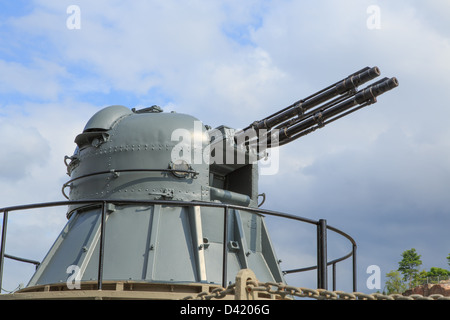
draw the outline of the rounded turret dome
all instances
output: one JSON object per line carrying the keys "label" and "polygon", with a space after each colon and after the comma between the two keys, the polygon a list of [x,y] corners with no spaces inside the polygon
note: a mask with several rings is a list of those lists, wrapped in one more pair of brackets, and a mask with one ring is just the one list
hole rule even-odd
{"label": "rounded turret dome", "polygon": [[77,148],[68,165],[68,173],[71,179],[68,185],[70,189],[69,200],[102,199],[147,199],[200,200],[209,181],[209,167],[203,160],[203,151],[208,142],[205,126],[196,118],[189,115],[176,113],[165,113],[156,106],[141,110],[129,109],[122,106],[111,106],[98,111],[87,123],[83,132],[76,137]]}

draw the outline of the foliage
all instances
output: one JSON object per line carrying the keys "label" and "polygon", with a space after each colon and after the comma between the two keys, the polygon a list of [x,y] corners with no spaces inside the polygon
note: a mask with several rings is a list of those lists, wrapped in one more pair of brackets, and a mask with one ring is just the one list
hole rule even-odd
{"label": "foliage", "polygon": [[398,270],[403,274],[403,280],[409,281],[409,287],[412,288],[416,284],[419,279],[419,268],[421,264],[422,266],[422,261],[420,260],[421,256],[417,254],[416,250],[414,248],[404,251],[402,254],[403,259],[399,262],[399,266]]}
{"label": "foliage", "polygon": [[448,270],[436,267],[431,267],[430,271],[426,273],[428,277],[448,276],[450,275],[450,271]]}
{"label": "foliage", "polygon": [[406,284],[404,283],[403,282],[399,272],[394,270],[386,274],[386,278],[388,279],[385,284],[386,294],[400,294],[406,290]]}
{"label": "foliage", "polygon": [[424,284],[428,282],[427,280],[428,276],[428,272],[424,270],[423,270],[419,273],[418,273],[415,275],[412,283],[414,283],[411,285],[415,286]]}
{"label": "foliage", "polygon": [[[437,267],[431,267],[429,271],[423,270],[419,272],[419,268],[422,264],[421,255],[417,254],[416,250],[414,248],[405,251],[401,254],[403,259],[399,262],[399,266],[398,270],[393,270],[386,274],[386,279],[385,286],[386,294],[393,294],[398,293],[400,294],[409,288],[426,283],[438,283],[438,280],[446,279],[450,279],[450,270]],[[450,253],[446,258],[450,266]],[[400,272],[403,276],[401,278]]]}

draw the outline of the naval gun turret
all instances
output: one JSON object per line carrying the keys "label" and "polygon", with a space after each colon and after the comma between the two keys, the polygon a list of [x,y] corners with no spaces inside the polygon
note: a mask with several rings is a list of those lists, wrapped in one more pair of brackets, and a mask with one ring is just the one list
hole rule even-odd
{"label": "naval gun turret", "polygon": [[381,75],[379,69],[367,67],[324,89],[240,130],[222,126],[212,129],[193,116],[172,112],[164,112],[157,106],[137,110],[118,105],[106,107],[92,116],[75,140],[76,146],[74,154],[65,158],[69,180],[63,187],[63,194],[70,202],[67,212],[67,224],[29,282],[28,288],[47,286],[67,282],[69,266],[73,267],[75,279],[80,283],[96,281],[100,278],[104,281],[169,285],[198,284],[226,286],[241,269],[251,269],[260,281],[285,282],[263,216],[254,210],[258,208],[258,162],[272,148],[289,143],[363,107],[376,102],[376,97],[398,85],[396,78],[385,78],[361,90],[357,87]]}

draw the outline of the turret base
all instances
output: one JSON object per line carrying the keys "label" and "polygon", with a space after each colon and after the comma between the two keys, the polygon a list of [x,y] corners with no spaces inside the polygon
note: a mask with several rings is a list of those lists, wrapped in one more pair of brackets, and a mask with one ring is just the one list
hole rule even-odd
{"label": "turret base", "polygon": [[[147,282],[125,281],[102,281],[102,290],[98,290],[98,281],[84,281],[80,283],[79,289],[69,289],[66,283],[33,286],[22,289],[11,294],[0,295],[0,300],[177,300],[189,298],[195,299],[202,296],[209,295],[214,296],[214,292],[222,291],[221,285],[200,283],[163,283]],[[222,300],[263,300],[281,299],[278,295],[270,294],[262,292],[249,292],[246,288],[247,281],[257,281],[253,272],[249,269],[241,269],[237,275],[234,289],[219,298]]]}

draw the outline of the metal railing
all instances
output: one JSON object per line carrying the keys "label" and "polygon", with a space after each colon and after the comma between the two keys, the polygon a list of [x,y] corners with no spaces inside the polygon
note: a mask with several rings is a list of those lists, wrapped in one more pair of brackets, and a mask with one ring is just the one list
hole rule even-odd
{"label": "metal railing", "polygon": [[[7,258],[27,263],[35,264],[37,268],[41,262],[5,254],[6,237],[9,213],[18,211],[59,206],[80,205],[85,204],[101,206],[100,239],[98,277],[98,289],[101,290],[103,281],[103,265],[105,234],[106,209],[108,204],[118,204],[153,205],[157,204],[162,205],[186,207],[198,206],[203,207],[216,207],[223,208],[224,212],[223,250],[222,277],[222,283],[223,287],[227,287],[227,260],[228,218],[230,209],[247,211],[262,215],[272,216],[299,221],[317,226],[317,265],[309,267],[281,271],[285,274],[289,274],[303,272],[317,269],[317,289],[328,289],[328,266],[332,265],[333,290],[336,290],[336,264],[349,258],[352,257],[352,271],[353,291],[357,292],[356,265],[356,243],[352,237],[340,230],[328,225],[324,219],[317,221],[302,217],[284,213],[262,209],[221,203],[198,202],[194,201],[190,202],[170,200],[118,200],[90,199],[88,200],[79,200],[50,202],[6,207],[0,209],[0,213],[3,213],[3,220],[1,237],[0,256],[0,289],[2,284],[4,265],[4,258]],[[342,236],[350,241],[352,248],[350,252],[340,258],[331,261],[327,261],[327,230],[332,231]]]}
{"label": "metal railing", "polygon": [[418,281],[420,285],[431,284],[438,284],[442,281],[450,281],[450,275],[438,275],[436,276],[429,276],[419,279],[419,281]]}

